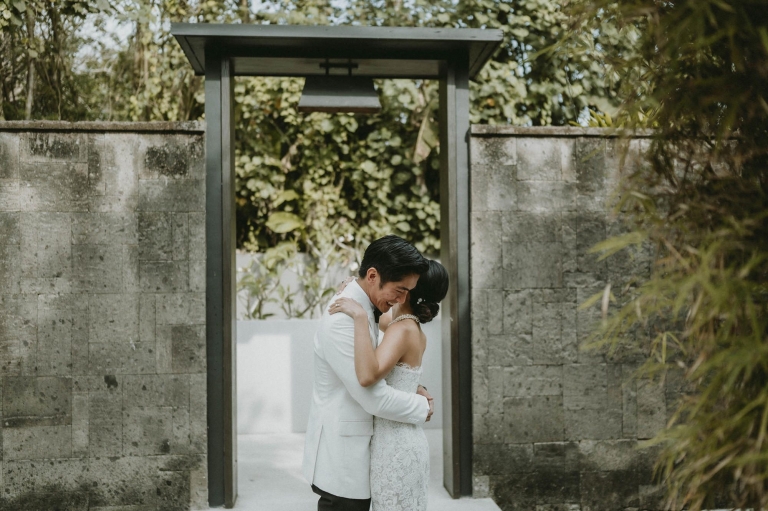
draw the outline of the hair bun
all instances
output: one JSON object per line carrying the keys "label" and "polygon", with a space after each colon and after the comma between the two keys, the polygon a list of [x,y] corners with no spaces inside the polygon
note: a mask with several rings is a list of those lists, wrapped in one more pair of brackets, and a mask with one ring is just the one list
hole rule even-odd
{"label": "hair bun", "polygon": [[437,314],[439,310],[439,304],[435,303],[426,302],[422,302],[412,306],[413,314],[418,318],[420,323],[427,323],[431,321]]}

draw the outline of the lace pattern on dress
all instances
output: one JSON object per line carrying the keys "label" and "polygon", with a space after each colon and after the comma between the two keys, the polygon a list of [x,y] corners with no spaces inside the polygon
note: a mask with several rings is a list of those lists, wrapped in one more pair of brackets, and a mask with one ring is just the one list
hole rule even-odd
{"label": "lace pattern on dress", "polygon": [[[429,474],[429,451],[425,435],[421,427],[417,425],[402,423],[374,417],[374,432],[371,443],[371,485],[372,511],[426,511]],[[416,392],[422,371],[421,366],[413,367],[404,363],[398,363],[384,380],[395,389],[407,392]]]}

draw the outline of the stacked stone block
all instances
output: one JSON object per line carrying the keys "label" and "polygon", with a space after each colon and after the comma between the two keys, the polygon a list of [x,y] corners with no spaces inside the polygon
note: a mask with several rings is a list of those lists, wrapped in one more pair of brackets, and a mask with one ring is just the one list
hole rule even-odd
{"label": "stacked stone block", "polygon": [[614,511],[632,508],[660,509],[659,492],[652,479],[655,450],[637,448],[638,442],[653,436],[665,423],[677,397],[670,383],[635,382],[629,377],[647,354],[640,348],[610,355],[603,351],[586,351],[581,348],[600,316],[599,306],[583,311],[578,306],[610,283],[615,285],[631,274],[646,274],[650,268],[650,253],[640,251],[633,257],[624,255],[602,261],[588,251],[594,244],[620,231],[620,222],[611,206],[617,197],[622,144],[630,144],[625,170],[634,165],[647,140],[622,141],[596,129],[568,128],[525,128],[474,126],[470,145],[471,171],[471,259],[473,380],[474,496],[492,496],[504,510]]}
{"label": "stacked stone block", "polygon": [[200,125],[104,124],[0,123],[0,436],[3,444],[0,462],[0,510],[108,510],[133,511],[207,509],[205,313],[204,164],[203,132]]}

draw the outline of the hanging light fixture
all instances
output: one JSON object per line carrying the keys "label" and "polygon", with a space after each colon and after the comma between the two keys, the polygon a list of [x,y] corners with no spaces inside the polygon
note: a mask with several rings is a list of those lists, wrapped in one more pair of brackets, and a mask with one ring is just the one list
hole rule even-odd
{"label": "hanging light fixture", "polygon": [[[306,77],[304,86],[298,108],[299,112],[358,113],[372,114],[381,111],[381,105],[373,84],[373,78],[361,76],[352,76],[352,69],[356,69],[358,65],[350,61],[346,63],[332,63],[327,60],[319,65],[326,70],[326,75],[311,75]],[[330,68],[340,68],[349,70],[347,75],[330,75]]]}

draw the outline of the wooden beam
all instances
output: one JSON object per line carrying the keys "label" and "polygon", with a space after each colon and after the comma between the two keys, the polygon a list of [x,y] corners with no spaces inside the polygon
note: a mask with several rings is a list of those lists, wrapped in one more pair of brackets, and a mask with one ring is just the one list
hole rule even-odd
{"label": "wooden beam", "polygon": [[209,64],[206,69],[205,92],[205,110],[207,125],[206,144],[206,299],[208,463],[209,504],[213,507],[224,505],[230,508],[234,506],[237,494],[236,376],[235,351],[236,344],[235,299],[235,241],[234,170],[233,79],[230,60],[212,52],[206,56]]}
{"label": "wooden beam", "polygon": [[472,494],[471,327],[470,323],[469,250],[469,170],[468,146],[469,126],[469,73],[465,58],[458,56],[457,60],[446,62],[439,89],[440,102],[439,115],[440,147],[441,258],[449,272],[451,283],[448,295],[444,303],[448,303],[448,314],[443,315],[443,394],[451,398],[443,404],[444,472],[444,486],[454,498]]}

